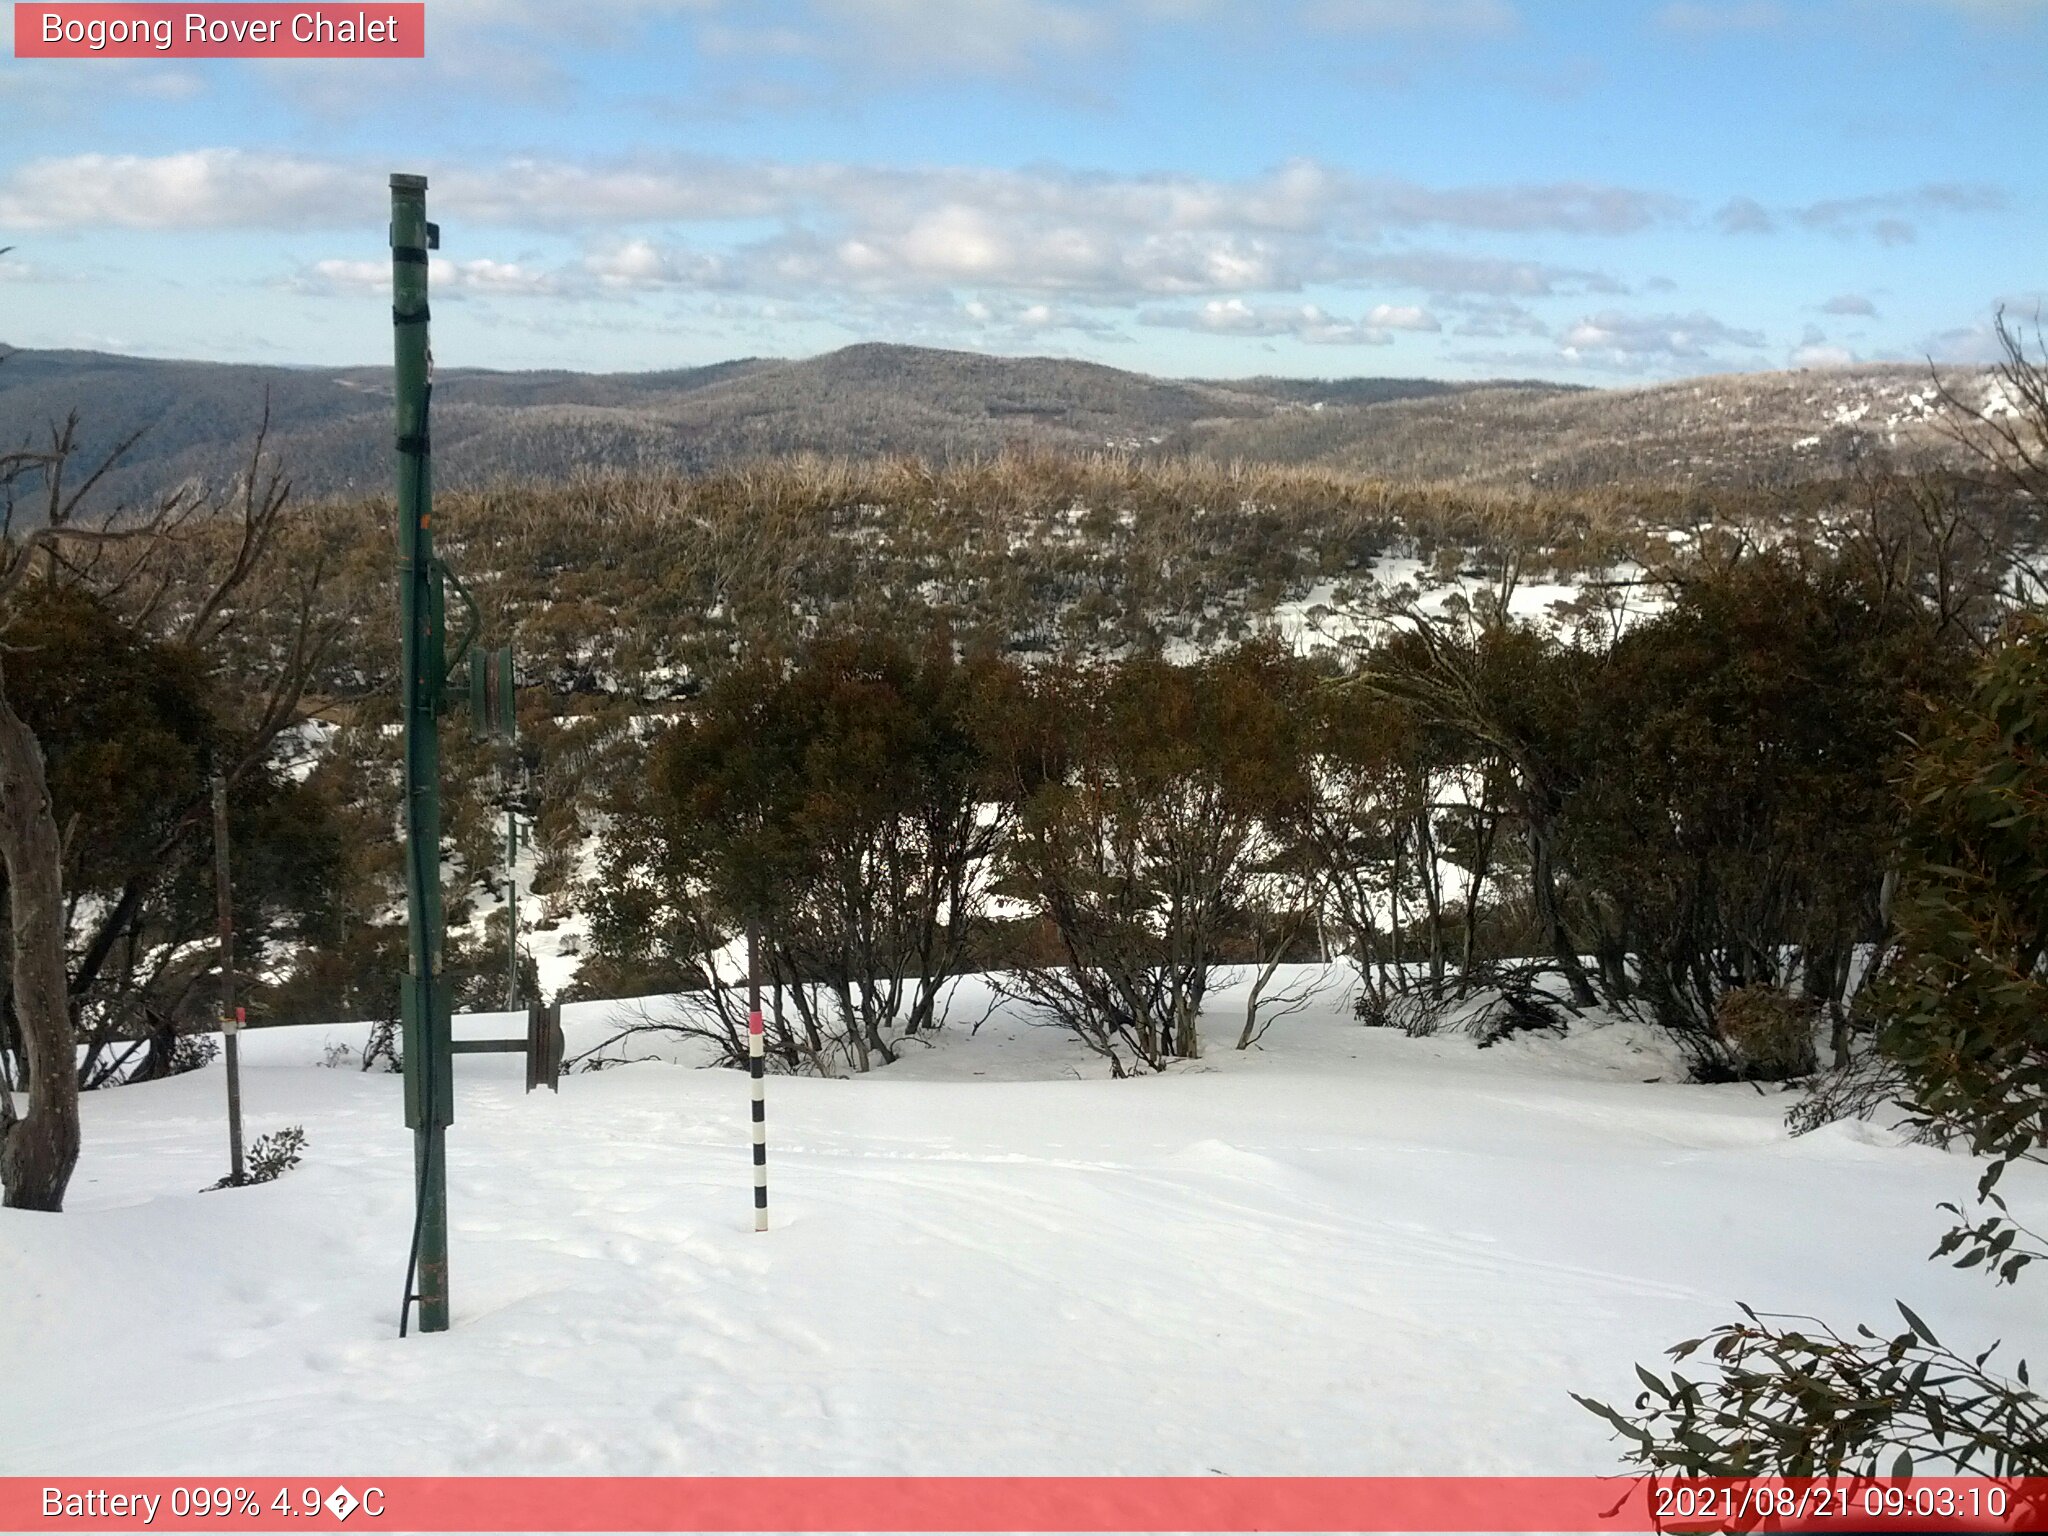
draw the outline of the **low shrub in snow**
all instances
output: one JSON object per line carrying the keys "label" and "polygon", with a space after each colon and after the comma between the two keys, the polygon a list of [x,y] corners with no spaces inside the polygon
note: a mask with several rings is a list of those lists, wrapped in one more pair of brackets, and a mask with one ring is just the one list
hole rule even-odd
{"label": "low shrub in snow", "polygon": [[[285,1172],[298,1165],[308,1140],[302,1126],[291,1126],[258,1137],[248,1150],[241,1185],[251,1185],[274,1181]],[[215,1190],[237,1186],[230,1174],[211,1187]]]}
{"label": "low shrub in snow", "polygon": [[177,1075],[202,1069],[220,1056],[220,1044],[209,1034],[194,1034],[181,1037],[171,1052],[166,1075]]}
{"label": "low shrub in snow", "polygon": [[387,1072],[394,1074],[402,1072],[402,1057],[396,1021],[387,1019],[374,1024],[360,1056],[361,1071],[370,1071],[379,1060],[383,1061]]}

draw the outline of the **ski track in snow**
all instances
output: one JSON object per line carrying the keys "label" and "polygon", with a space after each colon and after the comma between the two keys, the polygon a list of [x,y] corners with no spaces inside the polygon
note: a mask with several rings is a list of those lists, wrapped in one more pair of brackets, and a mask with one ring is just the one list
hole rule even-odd
{"label": "ski track in snow", "polygon": [[[0,1353],[17,1388],[0,1401],[0,1471],[37,1475],[246,1473],[1556,1474],[1615,1470],[1613,1441],[1566,1393],[1632,1399],[1632,1365],[1733,1316],[1735,1301],[1891,1330],[1903,1296],[1951,1343],[2042,1352],[2026,1299],[1924,1260],[1945,1226],[1936,1202],[1969,1195],[1975,1165],[1865,1125],[1788,1138],[1781,1092],[1684,1085],[1656,1040],[1617,1024],[1478,1050],[1462,1036],[1420,1041],[1357,1026],[1332,990],[1318,1013],[1282,1021],[1253,1053],[1230,1051],[1243,1005],[1215,998],[1208,1060],[1121,1083],[1064,1037],[1000,1013],[975,1036],[955,1030],[865,1080],[771,1079],[768,1108],[774,1231],[751,1231],[745,1075],[661,1061],[566,1078],[560,1095],[524,1095],[517,1057],[460,1057],[457,1120],[450,1133],[453,1331],[395,1338],[413,1175],[397,1077],[317,1065],[328,1039],[361,1043],[360,1025],[246,1036],[248,1133],[302,1123],[310,1140],[303,1165],[268,1186],[199,1195],[225,1161],[221,1069],[86,1096],[86,1151],[65,1216],[0,1211]],[[2048,1215],[2048,1178],[2028,1167],[2008,1177],[2016,1217]],[[571,1006],[572,1047],[598,1039],[613,1005]],[[489,1017],[461,1021],[465,1035],[512,1027]]]}

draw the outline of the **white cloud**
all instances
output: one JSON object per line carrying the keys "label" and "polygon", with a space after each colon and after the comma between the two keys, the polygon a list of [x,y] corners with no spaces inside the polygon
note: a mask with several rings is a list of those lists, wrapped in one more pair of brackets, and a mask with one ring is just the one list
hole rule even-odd
{"label": "white cloud", "polygon": [[[1388,345],[1393,340],[1392,329],[1426,329],[1416,323],[1397,327],[1377,322],[1376,315],[1359,321],[1333,316],[1316,305],[1288,306],[1253,305],[1240,298],[1210,300],[1194,310],[1155,310],[1143,312],[1139,318],[1143,325],[1242,337],[1274,338],[1286,337],[1317,345]],[[1421,316],[1421,311],[1394,312],[1381,305],[1381,310],[1406,318]]]}
{"label": "white cloud", "polygon": [[221,148],[188,151],[156,156],[88,154],[25,162],[0,179],[0,227],[16,230],[80,228],[171,229],[230,228],[310,228],[381,222],[386,193],[383,179],[354,175],[336,163],[273,153]]}
{"label": "white cloud", "polygon": [[[435,257],[429,262],[429,281],[435,295],[519,297],[544,297],[563,293],[565,285],[561,276],[526,265],[483,258],[458,261]],[[285,281],[285,286],[295,292],[323,295],[388,293],[392,282],[389,261],[328,259],[314,262]]]}
{"label": "white cloud", "polygon": [[1728,347],[1753,350],[1766,344],[1760,332],[1735,328],[1705,313],[1637,315],[1610,310],[1586,317],[1568,329],[1560,339],[1560,356],[1573,362],[1632,367],[1659,360],[1699,362],[1711,359],[1718,349]]}
{"label": "white cloud", "polygon": [[[1331,345],[1385,345],[1397,332],[1442,332],[1447,312],[1462,335],[1543,334],[1547,327],[1519,304],[1564,293],[1626,293],[1612,274],[1535,260],[1401,244],[1415,235],[1616,237],[1690,216],[1685,203],[1651,192],[1574,182],[1441,189],[1297,160],[1245,178],[1093,172],[1043,166],[1023,170],[753,161],[673,154],[598,161],[528,158],[442,169],[428,162],[431,210],[447,232],[432,274],[437,292],[460,296],[619,298],[649,293],[826,304],[843,317],[911,317],[912,324],[997,326],[1007,337],[1062,330],[1104,332],[1112,320]],[[355,293],[387,286],[385,166],[306,156],[211,148],[157,156],[78,155],[31,161],[0,173],[0,228],[193,230],[255,228],[351,231],[352,246],[292,273],[285,286],[309,295]],[[1568,354],[1599,359],[1689,358],[1761,339],[1702,317],[1631,317],[1605,312],[1587,317],[1562,340]],[[1358,312],[1300,301],[1299,295],[1349,287],[1381,291]],[[492,246],[565,251],[539,263],[484,255]],[[1921,189],[1920,203],[1969,205],[1969,190]],[[1813,219],[1869,217],[1856,203],[1843,212]]]}
{"label": "white cloud", "polygon": [[1461,299],[1457,301],[1452,334],[1461,337],[1498,339],[1516,335],[1547,336],[1550,328],[1541,318],[1511,300],[1491,297]]}
{"label": "white cloud", "polygon": [[2048,0],[1920,0],[1924,4],[1961,13],[1979,21],[2012,25],[2036,21],[2048,16]]}
{"label": "white cloud", "polygon": [[1047,0],[813,0],[813,9],[828,25],[837,27],[870,68],[997,75],[1028,70],[1056,58],[1099,54],[1110,47],[1117,32],[1101,9]]}
{"label": "white cloud", "polygon": [[1011,211],[949,203],[914,216],[898,227],[871,219],[859,231],[824,247],[798,236],[771,243],[763,250],[777,271],[790,281],[838,280],[878,288],[987,285],[1027,290],[1109,295],[1195,293],[1229,289],[1290,289],[1301,285],[1311,264],[1308,254],[1263,237],[1216,228],[1145,230],[1118,219],[1040,221]]}
{"label": "white cloud", "polygon": [[1772,234],[1789,224],[1813,232],[1844,238],[1868,237],[1888,246],[1910,243],[1918,236],[1914,218],[1995,213],[2005,210],[2009,202],[2002,188],[1978,183],[1931,183],[1891,192],[1821,200],[1798,206],[1769,208],[1749,197],[1732,198],[1717,211],[1714,219],[1725,234]]}
{"label": "white cloud", "polygon": [[1518,11],[1508,0],[1309,0],[1303,14],[1309,25],[1333,31],[1481,36],[1500,36],[1514,31],[1519,23]]}
{"label": "white cloud", "polygon": [[1912,356],[1920,360],[1930,359],[1936,363],[1957,364],[1991,364],[2002,360],[2001,346],[1993,324],[1987,320],[1945,330],[1925,337],[1911,349]]}
{"label": "white cloud", "polygon": [[1783,6],[1775,0],[1690,0],[1674,0],[1658,12],[1658,24],[1667,30],[1683,33],[1698,34],[1767,30],[1782,24],[1787,19]]}
{"label": "white cloud", "polygon": [[1875,318],[1878,312],[1872,300],[1860,294],[1848,293],[1832,297],[1821,306],[1822,312],[1834,315]]}
{"label": "white cloud", "polygon": [[1041,72],[1056,63],[1105,54],[1132,20],[1162,19],[1157,3],[1082,4],[1075,0],[809,0],[775,9],[741,0],[580,0],[571,6],[552,0],[435,0],[435,26],[484,40],[527,36],[573,38],[579,46],[630,47],[646,24],[679,21],[692,25],[699,48],[725,60],[806,58],[825,61],[849,79],[866,85],[881,76],[922,75],[1011,76]]}
{"label": "white cloud", "polygon": [[[1016,170],[753,161],[671,154],[590,162],[525,158],[443,172],[430,164],[432,207],[452,220],[538,229],[775,219],[813,230],[836,224],[840,238],[874,237],[942,268],[995,258],[984,248],[993,234],[1030,229],[1048,243],[1056,230],[1120,231],[1121,237],[1227,236],[1237,241],[1306,239],[1370,241],[1392,231],[1429,229],[1620,236],[1681,217],[1683,202],[1655,192],[1581,182],[1441,189],[1392,178],[1365,179],[1310,161],[1289,162],[1257,176],[1232,180],[1171,173],[1115,175],[1050,167]],[[382,166],[214,147],[156,156],[87,154],[28,161],[0,175],[0,224],[17,228],[328,228],[382,225],[385,189]]]}
{"label": "white cloud", "polygon": [[[1696,33],[1770,30],[1792,22],[1796,9],[1778,0],[1672,0],[1658,12],[1658,24],[1671,31]],[[1860,9],[1867,13],[1883,10],[1895,12],[1908,8],[1955,13],[1982,23],[2017,25],[2048,16],[2048,0],[1860,0]],[[1843,18],[1860,25],[1864,21],[1851,11]]]}
{"label": "white cloud", "polygon": [[604,288],[617,290],[672,288],[710,289],[731,286],[732,278],[726,262],[714,254],[659,246],[645,238],[630,240],[586,254],[582,268]]}
{"label": "white cloud", "polygon": [[1362,253],[1352,265],[1358,279],[1425,290],[1436,295],[1473,294],[1497,297],[1535,298],[1571,291],[1622,294],[1627,287],[1609,274],[1530,261],[1438,251],[1411,251],[1396,253]]}
{"label": "white cloud", "polygon": [[1770,234],[1776,231],[1779,223],[1775,215],[1754,198],[1743,196],[1731,199],[1716,212],[1715,220],[1725,234]]}
{"label": "white cloud", "polygon": [[1441,322],[1427,309],[1417,306],[1401,306],[1381,304],[1374,307],[1365,318],[1366,324],[1376,329],[1424,332],[1436,332],[1442,329]]}

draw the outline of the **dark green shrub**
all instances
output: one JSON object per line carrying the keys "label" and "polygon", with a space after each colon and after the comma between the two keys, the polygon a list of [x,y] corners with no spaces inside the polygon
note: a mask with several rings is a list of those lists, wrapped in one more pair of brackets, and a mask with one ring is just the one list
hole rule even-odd
{"label": "dark green shrub", "polygon": [[1716,1004],[1715,1024],[1731,1053],[1736,1074],[1747,1081],[1777,1081],[1812,1076],[1819,1068],[1815,1039],[1820,1008],[1815,1001],[1769,986],[1758,985],[1733,989],[1723,994]]}

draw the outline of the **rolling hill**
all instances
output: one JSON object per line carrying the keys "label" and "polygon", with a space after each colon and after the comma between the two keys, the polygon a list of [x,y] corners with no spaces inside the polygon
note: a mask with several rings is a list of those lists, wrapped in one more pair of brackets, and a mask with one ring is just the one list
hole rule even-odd
{"label": "rolling hill", "polygon": [[[865,344],[804,360],[744,359],[693,369],[635,374],[442,370],[434,388],[437,476],[449,487],[518,479],[557,482],[588,470],[703,470],[796,451],[855,457],[915,454],[946,460],[1024,445],[1053,450],[1183,453],[1334,468],[1398,480],[1506,487],[1606,483],[1771,483],[1836,474],[1878,445],[1916,451],[1930,446],[1931,389],[1925,369],[1883,368],[1731,376],[1607,392],[1536,383],[1455,384],[1425,380],[1167,380],[1090,363]],[[104,486],[105,496],[133,505],[192,477],[221,481],[234,473],[268,402],[272,441],[304,498],[382,492],[389,474],[389,375],[383,367],[320,369],[158,360],[82,352],[13,351],[0,368],[0,442],[22,443],[76,408],[87,460],[139,428],[144,434]]]}

